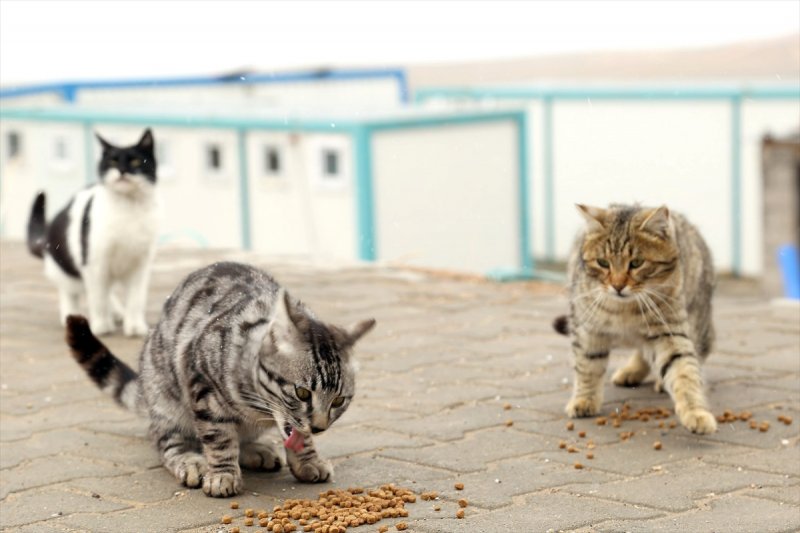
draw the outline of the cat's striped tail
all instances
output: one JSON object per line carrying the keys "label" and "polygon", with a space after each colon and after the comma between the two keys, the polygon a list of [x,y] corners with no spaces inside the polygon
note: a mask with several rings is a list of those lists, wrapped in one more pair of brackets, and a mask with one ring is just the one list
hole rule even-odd
{"label": "cat's striped tail", "polygon": [[96,384],[105,392],[112,396],[117,403],[131,410],[144,414],[145,410],[140,391],[140,386],[137,373],[126,364],[113,355],[107,347],[93,334],[85,317],[78,315],[69,315],[66,321],[66,341],[70,348],[73,356]]}
{"label": "cat's striped tail", "polygon": [[45,240],[46,228],[46,198],[44,192],[39,192],[36,197],[32,207],[27,229],[27,243],[29,251],[36,257],[43,258],[46,239]]}

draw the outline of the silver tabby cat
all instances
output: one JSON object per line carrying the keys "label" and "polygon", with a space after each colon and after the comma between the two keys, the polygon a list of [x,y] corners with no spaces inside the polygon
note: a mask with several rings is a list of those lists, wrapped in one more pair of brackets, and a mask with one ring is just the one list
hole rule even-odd
{"label": "silver tabby cat", "polygon": [[354,363],[351,353],[353,345],[374,326],[375,320],[364,320],[347,329],[322,323],[304,304],[292,298],[267,272],[242,264],[221,261],[190,274],[165,302],[161,319],[146,339],[140,358],[139,375],[118,359],[93,335],[85,318],[71,315],[67,321],[67,341],[74,356],[97,385],[124,406],[149,416],[150,432],[166,468],[186,487],[202,487],[207,496],[224,497],[239,493],[243,486],[240,466],[258,470],[274,471],[282,467],[278,451],[267,439],[266,430],[276,425],[284,441],[287,462],[294,476],[302,482],[324,482],[334,473],[331,465],[317,455],[311,435],[325,430],[346,411],[355,393]]}
{"label": "silver tabby cat", "polygon": [[593,416],[601,410],[604,381],[610,350],[629,346],[637,350],[624,367],[614,373],[613,382],[621,386],[638,386],[652,370],[656,373],[656,390],[666,389],[674,401],[676,413],[683,426],[696,433],[710,433],[716,431],[716,420],[709,410],[703,387],[700,365],[711,349],[714,338],[711,310],[714,275],[710,252],[697,229],[682,216],[669,211],[666,207],[652,208],[612,205],[607,209],[577,205],[588,225],[577,240],[569,263],[570,301],[570,317],[560,317],[554,324],[559,332],[571,335],[575,377],[573,396],[565,409],[570,417]]}

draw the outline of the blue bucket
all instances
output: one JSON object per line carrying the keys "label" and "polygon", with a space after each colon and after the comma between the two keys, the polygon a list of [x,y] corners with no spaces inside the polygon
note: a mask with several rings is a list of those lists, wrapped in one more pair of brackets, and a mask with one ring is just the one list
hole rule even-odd
{"label": "blue bucket", "polygon": [[785,296],[790,299],[800,299],[800,255],[796,246],[792,245],[783,245],[778,250],[778,263],[782,273]]}

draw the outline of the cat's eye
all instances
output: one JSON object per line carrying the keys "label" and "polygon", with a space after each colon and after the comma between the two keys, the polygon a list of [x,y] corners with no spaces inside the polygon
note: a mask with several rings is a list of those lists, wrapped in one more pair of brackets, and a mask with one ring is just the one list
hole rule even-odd
{"label": "cat's eye", "polygon": [[309,401],[311,398],[311,392],[307,389],[302,387],[296,386],[295,389],[296,396],[302,401]]}
{"label": "cat's eye", "polygon": [[132,159],[130,163],[131,166],[135,168],[141,166],[142,162],[140,159]]}
{"label": "cat's eye", "polygon": [[331,406],[335,408],[337,408],[341,407],[344,403],[345,402],[345,398],[341,396],[339,396],[332,401]]}
{"label": "cat's eye", "polygon": [[609,268],[610,264],[609,263],[606,259],[597,259],[597,262],[600,267],[605,268]]}
{"label": "cat's eye", "polygon": [[637,258],[631,261],[630,260],[629,267],[630,269],[634,269],[638,268],[643,265],[644,260],[640,258]]}

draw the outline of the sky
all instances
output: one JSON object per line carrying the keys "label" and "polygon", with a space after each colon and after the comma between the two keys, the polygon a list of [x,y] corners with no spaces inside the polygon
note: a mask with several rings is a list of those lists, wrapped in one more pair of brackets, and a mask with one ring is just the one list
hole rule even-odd
{"label": "sky", "polygon": [[544,1],[321,1],[193,1],[121,0],[89,1],[0,0],[0,85],[67,80],[174,76],[223,73],[245,68],[262,71],[344,66],[401,66],[412,64],[515,58],[571,52],[656,49],[693,47],[785,36],[800,32],[800,1],[796,0]]}

